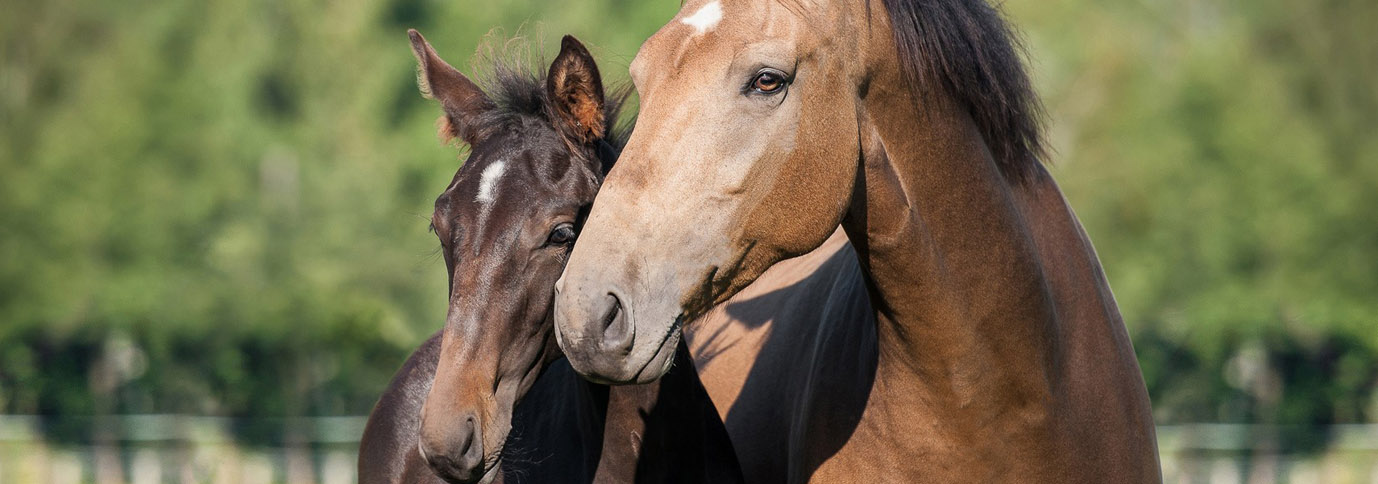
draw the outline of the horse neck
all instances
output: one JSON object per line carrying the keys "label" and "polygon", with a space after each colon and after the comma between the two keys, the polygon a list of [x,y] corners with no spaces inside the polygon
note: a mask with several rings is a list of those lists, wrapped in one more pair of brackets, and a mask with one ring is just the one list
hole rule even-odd
{"label": "horse neck", "polygon": [[[1024,184],[1013,183],[1002,174],[970,117],[951,101],[938,95],[918,104],[905,89],[876,87],[868,99],[869,140],[863,140],[862,175],[844,227],[857,246],[877,313],[880,362],[877,380],[916,386],[901,391],[924,393],[926,401],[941,402],[968,409],[988,404],[992,412],[1021,402],[1045,406],[1054,390],[1056,367],[1064,347],[1059,339],[1057,306],[1035,234],[1045,230],[1027,217],[1028,187],[1053,183],[1040,168]],[[1055,239],[1073,234],[1052,234]]]}
{"label": "horse neck", "polygon": [[[1036,468],[1071,454],[1149,481],[1160,480],[1151,407],[1134,351],[1093,248],[1055,183],[1040,165],[1018,182],[1002,175],[969,117],[952,102],[940,99],[917,104],[909,98],[873,97],[864,122],[862,173],[843,227],[856,246],[876,314],[879,361],[870,405],[898,405],[927,415],[908,431],[935,430],[951,441],[968,443],[993,455],[1024,455],[1020,468]],[[894,89],[878,93],[906,97],[907,90]],[[915,106],[930,109],[921,116]]]}

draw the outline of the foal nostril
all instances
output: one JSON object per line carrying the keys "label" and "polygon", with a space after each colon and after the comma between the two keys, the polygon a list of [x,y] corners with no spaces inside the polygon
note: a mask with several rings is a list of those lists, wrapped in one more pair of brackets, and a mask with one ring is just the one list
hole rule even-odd
{"label": "foal nostril", "polygon": [[481,428],[477,423],[475,416],[470,415],[453,427],[454,432],[447,441],[436,442],[423,439],[421,447],[423,457],[435,472],[446,481],[464,483],[476,482],[485,474]]}
{"label": "foal nostril", "polygon": [[605,304],[607,308],[602,318],[603,340],[603,346],[610,350],[630,351],[631,342],[633,331],[625,310],[622,306],[620,300],[616,295],[610,293],[605,296]]}
{"label": "foal nostril", "polygon": [[483,453],[481,434],[481,428],[477,424],[475,417],[471,415],[466,420],[465,425],[467,428],[467,439],[460,445],[457,460],[465,467],[472,468],[477,468],[482,466]]}

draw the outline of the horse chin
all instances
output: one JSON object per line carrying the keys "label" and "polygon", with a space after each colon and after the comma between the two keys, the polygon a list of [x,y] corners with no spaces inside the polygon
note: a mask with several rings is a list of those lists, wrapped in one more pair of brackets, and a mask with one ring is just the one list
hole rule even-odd
{"label": "horse chin", "polygon": [[680,318],[677,318],[668,331],[651,357],[644,362],[629,383],[644,384],[653,382],[660,378],[671,369],[679,341],[682,336],[682,329],[680,323]]}
{"label": "horse chin", "polygon": [[501,462],[500,458],[493,462],[493,464],[475,484],[492,484],[500,474]]}

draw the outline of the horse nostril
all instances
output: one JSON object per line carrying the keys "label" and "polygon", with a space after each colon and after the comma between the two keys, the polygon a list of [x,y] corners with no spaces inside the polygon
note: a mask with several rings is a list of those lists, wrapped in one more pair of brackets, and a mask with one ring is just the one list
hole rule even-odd
{"label": "horse nostril", "polygon": [[474,416],[470,415],[466,420],[465,424],[466,428],[466,439],[459,448],[460,452],[457,456],[460,462],[464,464],[468,467],[476,467],[482,464],[482,450],[481,429],[477,424]]}
{"label": "horse nostril", "polygon": [[606,311],[602,318],[603,340],[603,346],[613,349],[624,350],[629,349],[633,332],[625,311],[621,304],[620,299],[615,295],[610,293],[605,297]]}
{"label": "horse nostril", "polygon": [[421,449],[422,456],[434,471],[445,480],[450,482],[469,483],[478,481],[486,471],[483,460],[484,456],[481,429],[475,415],[470,415],[452,427],[455,433],[449,434],[449,443],[422,440]]}
{"label": "horse nostril", "polygon": [[605,330],[605,331],[609,329],[620,315],[622,310],[620,300],[613,294],[610,293],[605,296],[605,304],[607,308],[602,318],[602,326]]}

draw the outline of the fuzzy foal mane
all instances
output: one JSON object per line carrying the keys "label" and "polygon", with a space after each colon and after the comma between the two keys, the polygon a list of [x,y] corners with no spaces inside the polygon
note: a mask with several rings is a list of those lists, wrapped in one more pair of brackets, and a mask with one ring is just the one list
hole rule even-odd
{"label": "fuzzy foal mane", "polygon": [[[485,126],[496,126],[518,122],[523,118],[536,118],[553,125],[557,111],[546,90],[546,70],[536,66],[549,64],[545,62],[529,62],[515,58],[507,58],[488,55],[483,61],[483,74],[476,76],[476,82],[494,104],[495,108],[480,116],[478,123]],[[603,113],[607,125],[602,140],[618,151],[626,144],[633,124],[631,120],[619,122],[619,117],[631,92],[628,88],[620,86],[610,88],[605,86]]]}
{"label": "fuzzy foal mane", "polygon": [[1032,172],[1045,156],[1046,148],[1043,136],[1043,107],[1032,87],[1021,58],[1023,50],[1017,35],[998,10],[983,0],[883,0],[890,19],[905,82],[916,97],[920,99],[936,90],[950,96],[970,114],[1004,175],[1011,180],[1021,180]]}

